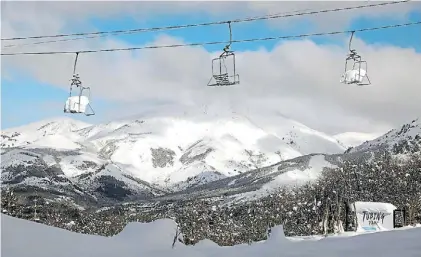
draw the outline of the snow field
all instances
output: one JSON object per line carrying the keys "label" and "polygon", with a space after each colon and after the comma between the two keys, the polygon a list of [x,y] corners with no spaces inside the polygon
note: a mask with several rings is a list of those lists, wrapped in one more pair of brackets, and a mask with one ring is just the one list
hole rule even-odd
{"label": "snow field", "polygon": [[284,237],[282,225],[272,229],[271,237],[266,241],[254,243],[250,245],[245,244],[228,247],[221,247],[209,240],[203,240],[193,246],[186,246],[177,242],[174,249],[171,248],[176,229],[176,225],[174,221],[167,219],[159,220],[149,223],[130,223],[118,234],[112,237],[105,237],[80,234],[69,231],[15,218],[1,214],[2,242],[2,255],[9,257],[32,257],[36,256],[49,257],[70,257],[79,256],[102,257],[113,257],[117,256],[132,257],[144,256],[153,257],[165,257],[169,256],[180,257],[254,257],[258,256],[265,257],[284,257],[288,256],[313,257],[339,257],[372,256],[393,257],[397,256],[404,257],[418,257],[421,252],[421,245],[418,240],[421,236],[421,228],[403,229],[378,233],[371,233],[360,235],[353,234],[309,240],[301,238],[297,240]]}

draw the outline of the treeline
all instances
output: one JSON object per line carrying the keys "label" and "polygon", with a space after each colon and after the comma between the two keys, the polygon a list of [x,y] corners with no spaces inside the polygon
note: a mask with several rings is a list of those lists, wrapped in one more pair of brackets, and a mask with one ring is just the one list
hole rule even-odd
{"label": "treeline", "polygon": [[[47,204],[39,199],[36,217],[43,223],[79,232],[109,236],[119,233],[127,223],[133,221],[148,222],[162,218],[174,218],[180,226],[186,244],[194,244],[206,237],[221,245],[233,245],[266,239],[271,226],[283,224],[286,236],[308,235],[332,233],[342,229],[351,230],[355,228],[351,212],[348,208],[349,204],[356,201],[368,201],[392,203],[400,209],[405,209],[407,224],[421,223],[421,155],[416,153],[402,157],[393,156],[387,152],[379,153],[369,162],[344,161],[338,168],[324,170],[320,178],[316,181],[300,187],[280,189],[275,193],[261,199],[232,206],[222,205],[214,199],[198,199],[191,201],[180,201],[172,203],[156,203],[147,208],[137,204],[117,206],[100,211],[96,210],[80,210],[63,204],[51,203]],[[34,219],[34,205],[20,204],[10,193],[2,194],[2,210],[13,216],[30,219]]]}

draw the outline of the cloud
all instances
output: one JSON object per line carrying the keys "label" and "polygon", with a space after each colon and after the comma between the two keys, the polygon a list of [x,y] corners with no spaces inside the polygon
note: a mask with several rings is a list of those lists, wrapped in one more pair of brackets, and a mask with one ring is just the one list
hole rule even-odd
{"label": "cloud", "polygon": [[[53,34],[59,31],[70,31],[74,32],[75,27],[79,30],[87,31],[96,30],[88,22],[94,19],[112,19],[120,17],[130,17],[139,22],[143,22],[146,19],[155,17],[157,15],[187,15],[200,17],[204,13],[212,15],[215,18],[222,17],[227,14],[237,13],[239,15],[249,12],[247,5],[243,2],[223,2],[201,1],[196,2],[190,1],[112,1],[5,1],[1,1],[1,7],[2,21],[6,22],[6,26],[2,29],[2,37],[5,38],[24,35]],[[7,27],[11,23],[19,30],[14,30]]]}
{"label": "cloud", "polygon": [[[47,34],[57,31],[72,31],[76,28],[83,31],[96,30],[87,21],[94,19],[113,19],[119,17],[130,17],[140,22],[158,15],[178,15],[182,16],[187,14],[191,17],[200,17],[205,13],[216,19],[235,19],[259,15],[276,14],[287,14],[348,7],[379,3],[379,1],[372,2],[368,1],[322,1],[213,1],[106,1],[102,0],[92,1],[62,1],[1,1],[1,7],[2,21],[18,23],[20,35]],[[417,1],[407,2],[407,3],[360,9],[325,13],[321,15],[308,15],[292,17],[285,19],[271,19],[267,21],[275,27],[283,28],[299,21],[308,21],[323,29],[335,29],[342,28],[350,24],[351,20],[358,17],[385,18],[392,18],[397,20],[405,18],[412,11],[421,11],[421,2]],[[14,31],[2,28],[2,37],[14,37]],[[26,25],[30,24],[30,28]]]}
{"label": "cloud", "polygon": [[[343,47],[331,45],[318,45],[310,40],[282,41],[271,51],[264,50],[237,52],[237,67],[241,83],[231,87],[211,88],[206,85],[211,76],[211,59],[220,53],[210,53],[201,47],[188,47],[130,52],[116,52],[80,55],[77,68],[83,82],[90,86],[95,97],[106,99],[115,104],[116,108],[103,115],[109,117],[120,117],[142,113],[146,115],[182,115],[186,112],[205,113],[211,118],[236,112],[255,117],[260,123],[270,124],[279,115],[285,115],[316,129],[334,134],[350,131],[373,133],[382,132],[420,115],[421,77],[417,76],[421,65],[421,55],[413,50],[385,45],[368,45],[356,37],[354,46],[368,63],[368,73],[373,85],[369,87],[356,87],[340,84],[339,80],[344,68],[344,59],[347,52],[347,40],[343,41]],[[69,85],[75,55],[45,55],[43,56],[19,56],[2,58],[2,67],[30,74],[39,81],[66,89]],[[24,21],[5,19],[2,25],[11,35],[17,35],[16,31],[20,31],[21,22],[25,22],[26,34],[46,34],[67,25],[69,21],[62,17],[58,17],[59,11],[53,14],[37,15],[39,23],[32,25],[35,13],[28,9],[24,10]],[[76,41],[72,42],[24,47],[18,50],[44,51],[131,47],[132,45],[113,39],[102,40]],[[155,45],[180,44],[185,43],[182,39],[161,35],[148,44]],[[111,12],[107,7],[101,7]]]}
{"label": "cloud", "polygon": [[[283,28],[299,21],[306,21],[314,25],[316,30],[333,30],[342,29],[350,24],[353,19],[358,18],[382,18],[393,19],[397,21],[402,20],[412,11],[421,11],[421,2],[413,1],[400,4],[396,4],[364,8],[342,11],[328,12],[321,14],[290,17],[287,19],[276,19],[270,20],[270,24],[274,27]],[[248,9],[263,15],[277,13],[293,13],[298,10],[298,12],[310,12],[315,11],[360,6],[376,4],[380,4],[382,1],[322,1],[274,1],[268,2],[252,1],[248,3]]]}

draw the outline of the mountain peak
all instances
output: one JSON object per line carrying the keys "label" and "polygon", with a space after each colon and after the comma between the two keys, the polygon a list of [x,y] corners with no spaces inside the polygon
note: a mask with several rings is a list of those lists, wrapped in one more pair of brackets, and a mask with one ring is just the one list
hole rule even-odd
{"label": "mountain peak", "polygon": [[24,146],[34,144],[38,146],[44,146],[51,147],[58,146],[64,142],[72,148],[78,148],[78,145],[74,143],[76,139],[72,133],[76,131],[91,126],[90,124],[77,120],[66,117],[56,117],[54,118],[48,119],[13,128],[10,128],[2,131],[2,147],[13,147]]}
{"label": "mountain peak", "polygon": [[28,124],[17,127],[6,129],[1,132],[15,131],[19,131],[42,130],[47,128],[47,127],[51,128],[54,127],[56,131],[57,130],[64,131],[66,130],[73,131],[84,128],[92,125],[78,120],[63,116],[64,117],[55,117],[35,122],[32,122]]}

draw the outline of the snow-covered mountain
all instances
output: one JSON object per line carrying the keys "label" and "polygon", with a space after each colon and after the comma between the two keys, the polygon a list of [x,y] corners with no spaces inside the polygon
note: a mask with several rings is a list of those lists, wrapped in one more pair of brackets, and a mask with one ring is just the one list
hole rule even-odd
{"label": "snow-covered mountain", "polygon": [[[2,131],[2,183],[21,187],[27,185],[43,187],[94,199],[107,198],[117,200],[134,198],[168,197],[172,195],[237,194],[236,199],[241,199],[244,192],[249,197],[269,193],[286,184],[294,184],[315,179],[324,167],[333,167],[340,161],[338,156],[346,150],[345,146],[334,137],[312,129],[295,121],[282,116],[274,116],[276,126],[258,125],[255,119],[236,114],[226,118],[222,117],[211,121],[161,117],[157,118],[124,120],[95,125],[91,125],[70,119],[56,119]],[[414,121],[398,130],[393,130],[383,136],[346,151],[350,154],[377,150],[388,144],[391,150],[403,149],[414,151],[419,151],[421,133],[419,121]]]}
{"label": "snow-covered mountain", "polygon": [[54,149],[57,154],[66,150],[77,151],[77,155],[66,156],[56,155],[42,157],[49,166],[58,165],[66,177],[72,178],[90,173],[103,164],[112,162],[114,166],[135,178],[164,189],[179,190],[194,185],[202,184],[239,174],[254,169],[270,165],[285,160],[316,152],[325,153],[339,153],[345,150],[335,139],[323,133],[311,129],[294,121],[282,118],[282,126],[266,130],[256,125],[247,117],[235,115],[230,118],[221,118],[213,122],[205,121],[199,122],[170,118],[154,118],[147,120],[128,120],[96,125],[91,125],[69,119],[57,119],[39,122],[13,129],[2,131],[2,148],[7,149],[18,148],[27,151],[37,151],[42,148]]}
{"label": "snow-covered mountain", "polygon": [[[326,168],[334,168],[344,161],[351,161],[359,163],[364,162],[371,162],[376,154],[386,150],[394,155],[410,154],[416,152],[421,153],[421,121],[417,119],[397,129],[394,129],[385,134],[370,141],[367,141],[356,147],[347,149],[343,154],[309,154],[290,159],[268,166],[237,175],[229,177],[202,185],[194,187],[178,192],[174,197],[207,197],[224,195],[227,202],[242,202],[266,196],[275,193],[280,187],[284,187],[300,185],[316,180],[321,173]],[[348,138],[353,135],[361,136],[361,133],[348,133]],[[172,196],[165,195],[164,198]]]}
{"label": "snow-covered mountain", "polygon": [[34,188],[39,192],[45,192],[57,196],[65,195],[76,201],[91,202],[106,201],[110,199],[117,200],[129,199],[134,196],[138,199],[149,198],[165,194],[166,192],[158,189],[139,179],[135,178],[112,162],[96,158],[90,154],[76,151],[62,150],[58,151],[48,148],[36,148],[28,149],[10,148],[3,151],[1,158],[1,174],[2,186],[11,186],[23,192],[28,191],[28,188]]}

